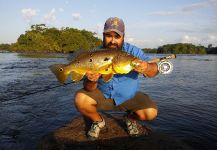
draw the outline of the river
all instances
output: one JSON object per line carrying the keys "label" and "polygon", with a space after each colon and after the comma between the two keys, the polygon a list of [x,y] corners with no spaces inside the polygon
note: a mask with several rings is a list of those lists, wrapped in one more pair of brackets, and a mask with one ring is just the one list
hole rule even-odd
{"label": "river", "polygon": [[[19,56],[15,53],[0,53],[0,149],[3,150],[20,150],[35,149],[41,137],[64,125],[74,117],[79,114],[73,105],[73,96],[76,90],[82,87],[82,83],[72,83],[69,79],[64,86],[59,84],[53,74],[49,71],[48,66],[55,63],[67,63],[67,55],[61,54],[61,57],[51,58],[37,58],[23,57]],[[146,78],[140,77],[141,85],[141,90],[154,98],[159,108],[159,113],[157,119],[147,124],[157,131],[162,132],[181,140],[185,142],[196,150],[213,150],[217,149],[217,97],[217,55],[178,55],[177,59],[173,60],[174,69],[172,73],[167,75],[159,75],[154,78]],[[153,54],[152,57],[158,57],[166,55]]]}

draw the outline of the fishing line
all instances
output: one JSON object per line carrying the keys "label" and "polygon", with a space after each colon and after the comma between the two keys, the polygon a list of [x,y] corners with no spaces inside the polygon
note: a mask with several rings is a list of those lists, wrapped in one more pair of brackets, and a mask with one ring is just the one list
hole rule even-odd
{"label": "fishing line", "polygon": [[63,87],[73,83],[76,83],[72,81],[70,82],[62,84],[64,85],[59,85],[44,89],[35,91],[35,92],[28,93],[23,95],[19,96],[9,99],[3,99],[3,102],[8,101],[14,100],[22,98],[26,96],[28,96],[36,94],[43,92],[47,92],[46,91],[60,87]]}

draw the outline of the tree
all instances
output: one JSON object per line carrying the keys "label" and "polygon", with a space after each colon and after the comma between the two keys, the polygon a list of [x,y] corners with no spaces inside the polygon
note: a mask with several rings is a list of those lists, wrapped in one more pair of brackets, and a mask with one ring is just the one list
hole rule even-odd
{"label": "tree", "polygon": [[11,45],[10,49],[14,51],[23,52],[63,52],[65,53],[79,50],[81,49],[86,50],[91,49],[95,47],[98,47],[102,42],[101,40],[95,37],[94,38],[94,33],[84,30],[80,30],[68,27],[59,29],[55,28],[47,28],[45,24],[37,24],[31,26],[31,30],[30,31],[26,31],[25,34],[21,34],[17,40],[17,42],[12,45]]}

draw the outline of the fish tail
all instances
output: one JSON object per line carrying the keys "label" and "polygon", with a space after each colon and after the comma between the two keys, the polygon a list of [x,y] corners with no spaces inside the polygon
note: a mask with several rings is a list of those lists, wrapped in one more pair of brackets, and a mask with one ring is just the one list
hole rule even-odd
{"label": "fish tail", "polygon": [[68,72],[65,68],[66,65],[62,64],[56,64],[49,66],[50,70],[54,73],[59,82],[63,84],[66,80],[70,72]]}

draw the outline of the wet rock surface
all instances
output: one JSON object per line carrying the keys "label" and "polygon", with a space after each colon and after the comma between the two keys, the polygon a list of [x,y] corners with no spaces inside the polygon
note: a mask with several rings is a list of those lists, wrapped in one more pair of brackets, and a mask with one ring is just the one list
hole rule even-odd
{"label": "wet rock surface", "polygon": [[[98,140],[93,141],[89,141],[86,136],[86,134],[91,125],[91,121],[81,116],[76,117],[70,122],[66,124],[62,127],[49,134],[44,136],[40,141],[38,145],[38,150],[67,150],[71,149],[75,150],[98,149],[135,149],[158,150],[189,150],[191,149],[188,145],[169,136],[164,134],[153,131],[148,135],[142,134],[137,137],[130,137],[125,129],[126,127],[124,120],[122,115],[104,113],[103,116],[106,123],[106,127],[100,132],[100,136]],[[148,127],[142,126],[142,128],[146,131]]]}

